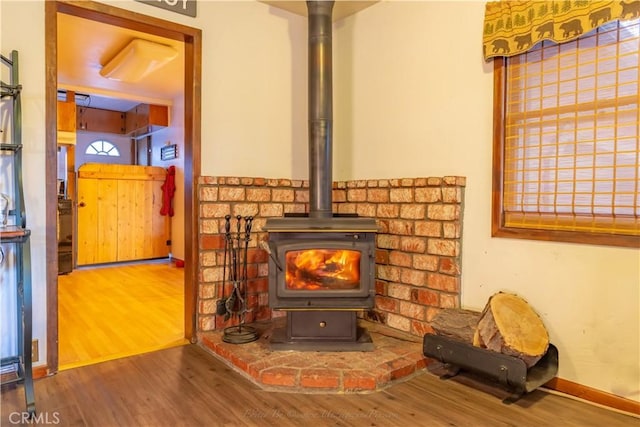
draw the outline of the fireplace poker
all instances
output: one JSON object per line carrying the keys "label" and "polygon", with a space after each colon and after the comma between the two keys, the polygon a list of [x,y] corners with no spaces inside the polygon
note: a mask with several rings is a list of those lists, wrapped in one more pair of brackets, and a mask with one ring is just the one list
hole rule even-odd
{"label": "fireplace poker", "polygon": [[224,254],[223,269],[221,289],[221,297],[216,303],[216,315],[223,315],[227,314],[225,292],[226,276],[227,258],[227,254],[229,246],[230,228],[230,215],[225,215],[225,241]]}

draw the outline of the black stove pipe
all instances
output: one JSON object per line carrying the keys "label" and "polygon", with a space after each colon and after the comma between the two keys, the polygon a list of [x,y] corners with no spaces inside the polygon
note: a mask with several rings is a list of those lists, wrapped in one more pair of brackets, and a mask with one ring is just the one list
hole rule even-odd
{"label": "black stove pipe", "polygon": [[309,181],[310,201],[309,218],[332,218],[332,74],[332,11],[335,1],[307,1],[308,17],[308,88],[309,140]]}

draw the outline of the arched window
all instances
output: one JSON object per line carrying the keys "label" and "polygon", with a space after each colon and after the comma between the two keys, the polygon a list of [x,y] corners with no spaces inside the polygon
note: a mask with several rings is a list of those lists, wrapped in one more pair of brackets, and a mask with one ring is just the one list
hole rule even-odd
{"label": "arched window", "polygon": [[85,151],[85,154],[92,155],[100,155],[118,157],[120,156],[119,150],[117,148],[114,144],[108,141],[104,140],[97,140],[88,145]]}

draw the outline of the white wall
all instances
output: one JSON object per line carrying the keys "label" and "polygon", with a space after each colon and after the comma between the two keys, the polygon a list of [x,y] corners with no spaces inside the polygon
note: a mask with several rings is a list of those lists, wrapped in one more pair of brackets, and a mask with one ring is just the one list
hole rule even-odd
{"label": "white wall", "polygon": [[[44,50],[44,5],[34,1],[1,1],[0,6],[0,49],[3,55],[9,56],[12,50],[19,50],[19,62],[20,82],[23,86],[22,92],[23,170],[27,224],[31,231],[31,250],[33,293],[33,338],[40,340],[40,361],[46,360],[46,312],[45,219],[45,187],[44,182],[45,160],[45,73]],[[5,329],[8,325],[3,322],[1,326],[3,335],[14,333]],[[2,311],[10,301],[3,298],[2,302]],[[3,280],[7,278],[3,270]]]}
{"label": "white wall", "polygon": [[559,377],[634,400],[640,400],[639,327],[640,254],[638,250],[598,246],[530,241],[490,237],[492,126],[492,64],[485,64],[481,57],[481,42],[484,2],[419,1],[413,2],[394,1],[377,4],[340,23],[334,31],[334,59],[336,74],[334,160],[339,179],[460,175],[467,177],[464,213],[462,268],[462,306],[481,310],[490,296],[499,290],[520,294],[540,313],[560,354]]}
{"label": "white wall", "polygon": [[[481,309],[490,295],[501,289],[522,295],[541,314],[561,355],[559,377],[631,399],[640,400],[639,306],[640,252],[636,250],[583,245],[490,238],[492,107],[492,66],[481,59],[481,38],[484,3],[455,1],[395,1],[376,4],[334,25],[334,178],[339,180],[372,178],[462,175],[467,177],[464,218],[463,257],[463,307]],[[197,19],[185,17],[137,2],[126,0],[105,3],[203,29],[202,104],[202,175],[307,178],[306,81],[306,19],[254,2],[199,1]],[[43,2],[2,0],[2,53],[14,48],[21,51],[26,104],[24,114],[27,163],[27,204],[34,228],[36,295],[35,335],[45,339],[44,232],[44,28],[33,23],[44,22]]]}

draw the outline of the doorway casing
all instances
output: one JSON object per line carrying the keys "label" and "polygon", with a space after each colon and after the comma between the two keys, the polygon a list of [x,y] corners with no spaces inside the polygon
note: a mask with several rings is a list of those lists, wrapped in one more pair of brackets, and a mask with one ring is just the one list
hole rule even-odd
{"label": "doorway casing", "polygon": [[184,78],[184,157],[185,213],[184,222],[185,254],[184,295],[185,337],[194,343],[196,338],[196,292],[197,274],[196,261],[198,252],[197,231],[198,196],[196,183],[201,172],[201,74],[202,30],[91,1],[82,2],[57,0],[45,2],[45,53],[46,75],[45,103],[46,139],[45,145],[46,237],[47,365],[49,373],[58,372],[58,344],[57,227],[56,221],[57,199],[57,128],[57,13],[62,13],[164,37],[183,42],[185,47]]}

